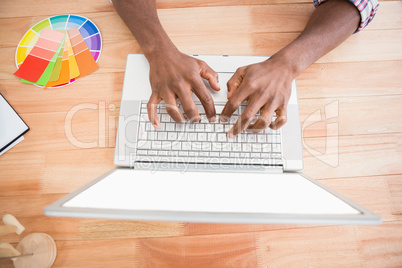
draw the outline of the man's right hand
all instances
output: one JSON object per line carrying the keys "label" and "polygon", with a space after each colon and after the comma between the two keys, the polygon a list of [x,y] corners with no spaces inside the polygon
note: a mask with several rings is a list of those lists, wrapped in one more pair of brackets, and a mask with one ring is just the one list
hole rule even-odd
{"label": "man's right hand", "polygon": [[179,98],[186,116],[192,122],[196,122],[200,121],[200,116],[197,108],[192,98],[192,92],[198,97],[204,108],[207,117],[210,122],[216,121],[216,113],[212,97],[209,91],[205,85],[202,78],[207,79],[214,90],[219,91],[218,76],[216,72],[204,62],[184,54],[176,50],[174,51],[155,54],[148,58],[150,65],[150,80],[152,89],[152,93],[147,106],[149,120],[153,124],[155,128],[159,128],[160,122],[157,115],[157,105],[161,100],[165,100],[166,109],[170,116],[177,122],[182,122],[187,120],[179,109],[177,103],[177,98]]}

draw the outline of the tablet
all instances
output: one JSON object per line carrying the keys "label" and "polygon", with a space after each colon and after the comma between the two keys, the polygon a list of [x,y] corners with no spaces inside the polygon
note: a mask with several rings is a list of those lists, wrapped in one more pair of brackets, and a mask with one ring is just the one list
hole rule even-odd
{"label": "tablet", "polygon": [[9,146],[10,146],[22,137],[29,129],[28,125],[26,124],[13,108],[7,101],[0,92],[0,153],[7,150]]}

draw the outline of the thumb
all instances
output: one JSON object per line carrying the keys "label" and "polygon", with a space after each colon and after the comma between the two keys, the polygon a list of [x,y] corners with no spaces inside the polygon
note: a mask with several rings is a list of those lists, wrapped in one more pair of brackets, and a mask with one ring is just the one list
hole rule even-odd
{"label": "thumb", "polygon": [[210,67],[204,62],[203,61],[202,68],[200,74],[202,78],[207,79],[213,90],[218,91],[220,90],[218,74]]}

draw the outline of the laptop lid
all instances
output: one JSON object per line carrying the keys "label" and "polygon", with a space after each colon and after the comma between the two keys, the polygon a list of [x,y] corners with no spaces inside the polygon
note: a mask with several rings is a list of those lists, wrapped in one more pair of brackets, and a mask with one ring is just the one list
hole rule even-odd
{"label": "laptop lid", "polygon": [[12,145],[17,143],[22,139],[22,135],[24,135],[29,129],[28,125],[26,124],[4,97],[0,93],[0,153],[4,152]]}
{"label": "laptop lid", "polygon": [[197,172],[156,171],[125,169],[115,169],[50,205],[43,210],[49,216],[99,218],[133,220],[223,223],[305,224],[377,224],[381,223],[381,218],[323,185],[299,173],[282,173],[274,174],[254,173],[252,176],[240,173],[221,172],[217,173],[207,172]]}

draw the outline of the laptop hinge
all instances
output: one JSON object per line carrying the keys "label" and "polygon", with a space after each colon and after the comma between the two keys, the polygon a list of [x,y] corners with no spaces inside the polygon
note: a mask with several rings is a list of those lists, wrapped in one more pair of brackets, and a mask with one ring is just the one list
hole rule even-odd
{"label": "laptop hinge", "polygon": [[264,173],[283,173],[283,165],[255,165],[245,164],[241,165],[226,164],[198,163],[190,163],[168,162],[155,162],[139,161],[135,161],[132,166],[134,169],[141,170],[150,170],[155,171],[168,170],[184,172],[189,171],[203,171],[226,172],[244,172],[251,173],[249,172]]}

